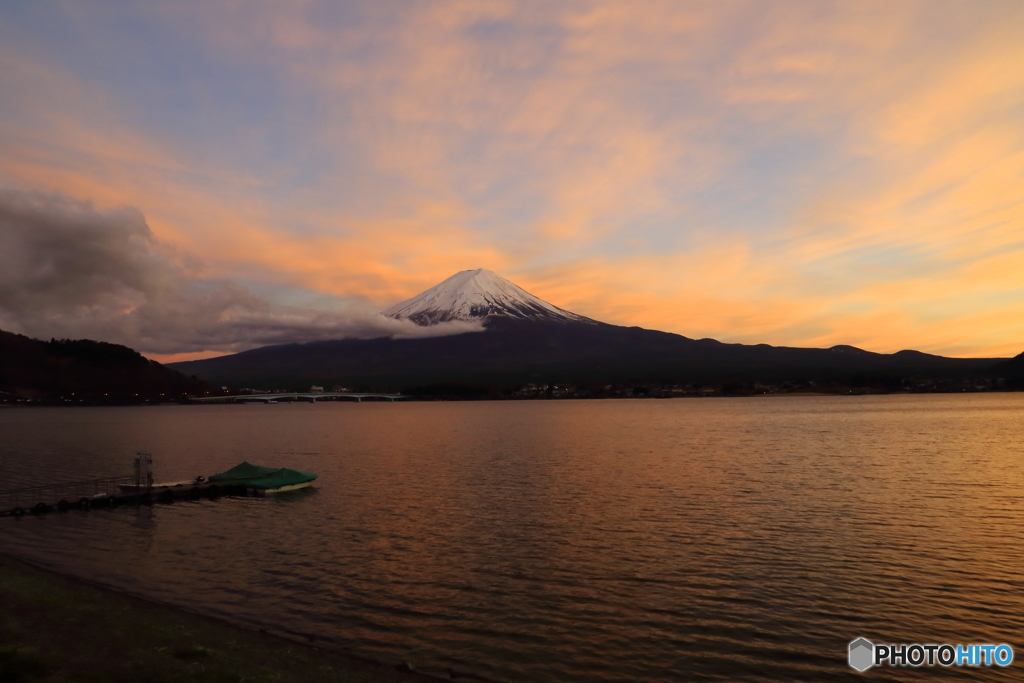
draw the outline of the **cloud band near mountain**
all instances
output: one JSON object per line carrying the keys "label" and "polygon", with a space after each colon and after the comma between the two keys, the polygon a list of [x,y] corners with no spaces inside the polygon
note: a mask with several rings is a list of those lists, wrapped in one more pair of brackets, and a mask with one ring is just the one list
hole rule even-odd
{"label": "cloud band near mountain", "polygon": [[356,338],[441,336],[481,330],[480,325],[460,321],[424,328],[413,323],[383,317],[367,302],[351,304],[339,300],[336,311],[275,304],[232,281],[203,277],[199,260],[155,239],[141,212],[131,207],[102,211],[85,202],[59,195],[0,189],[0,329],[40,338],[90,338],[123,344],[149,354],[176,354],[203,351],[233,352],[270,344],[352,337]]}

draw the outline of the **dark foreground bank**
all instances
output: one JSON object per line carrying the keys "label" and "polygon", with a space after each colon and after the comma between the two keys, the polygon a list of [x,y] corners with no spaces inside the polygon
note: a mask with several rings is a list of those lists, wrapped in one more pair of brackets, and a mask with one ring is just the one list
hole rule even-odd
{"label": "dark foreground bank", "polygon": [[89,584],[0,554],[0,681],[7,683],[59,682],[132,683],[175,683],[193,680],[214,683],[303,682],[383,682],[410,683],[440,680],[426,675],[360,659],[317,646],[238,628],[233,625]]}

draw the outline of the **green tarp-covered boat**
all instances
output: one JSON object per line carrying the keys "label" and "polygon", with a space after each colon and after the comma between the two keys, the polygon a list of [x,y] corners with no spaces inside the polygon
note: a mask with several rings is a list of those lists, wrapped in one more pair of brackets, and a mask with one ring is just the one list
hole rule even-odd
{"label": "green tarp-covered boat", "polygon": [[242,463],[222,473],[213,475],[208,478],[209,482],[213,483],[233,485],[243,485],[249,488],[265,493],[274,493],[293,490],[310,486],[318,475],[312,473],[286,468],[273,468],[256,465],[243,461]]}

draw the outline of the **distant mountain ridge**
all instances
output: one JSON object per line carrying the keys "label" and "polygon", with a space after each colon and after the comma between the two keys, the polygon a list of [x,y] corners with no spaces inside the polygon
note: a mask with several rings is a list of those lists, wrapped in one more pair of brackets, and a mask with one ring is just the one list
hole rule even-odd
{"label": "distant mountain ridge", "polygon": [[695,340],[677,334],[605,324],[554,306],[485,269],[462,271],[417,296],[385,310],[383,315],[427,325],[453,320],[482,320],[485,332],[418,339],[349,339],[265,347],[229,356],[172,364],[174,368],[218,384],[240,387],[285,388],[316,384],[400,389],[434,383],[473,383],[507,386],[523,383],[629,384],[742,383],[802,380],[862,386],[873,382],[896,387],[907,378],[962,378],[985,375],[998,359],[956,359],[909,351],[883,355],[844,345],[820,349],[728,344],[709,339]]}

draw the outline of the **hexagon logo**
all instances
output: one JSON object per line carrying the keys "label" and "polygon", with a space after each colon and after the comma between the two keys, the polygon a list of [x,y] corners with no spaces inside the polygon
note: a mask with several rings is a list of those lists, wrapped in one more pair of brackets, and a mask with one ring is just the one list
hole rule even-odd
{"label": "hexagon logo", "polygon": [[874,644],[862,637],[849,643],[849,650],[848,661],[850,666],[859,672],[863,672],[873,666],[873,658]]}

